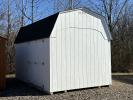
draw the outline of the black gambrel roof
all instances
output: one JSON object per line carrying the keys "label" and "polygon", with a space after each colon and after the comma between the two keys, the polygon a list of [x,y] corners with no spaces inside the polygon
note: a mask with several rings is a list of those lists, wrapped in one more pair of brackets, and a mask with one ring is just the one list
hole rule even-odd
{"label": "black gambrel roof", "polygon": [[[57,13],[55,14],[50,16],[34,23],[21,28],[19,31],[18,35],[15,41],[16,45],[18,43],[22,43],[24,42],[36,40],[45,38],[49,38],[50,36],[56,21],[58,17],[59,13]],[[105,21],[105,17],[101,15],[90,10],[91,9],[85,8],[84,7],[82,8],[74,9],[69,11],[65,11],[62,13],[69,12],[77,10],[80,10],[91,15],[96,17],[100,19],[101,19],[104,29],[106,32],[106,33],[108,40],[112,40],[112,38],[111,34],[107,25],[107,22]]]}
{"label": "black gambrel roof", "polygon": [[59,14],[60,13],[57,13],[48,17],[38,21],[32,24],[28,25],[24,27],[21,27],[19,31],[18,35],[15,41],[15,43],[21,43],[25,42],[39,39],[46,38],[50,37],[50,35],[52,31],[56,21]]}

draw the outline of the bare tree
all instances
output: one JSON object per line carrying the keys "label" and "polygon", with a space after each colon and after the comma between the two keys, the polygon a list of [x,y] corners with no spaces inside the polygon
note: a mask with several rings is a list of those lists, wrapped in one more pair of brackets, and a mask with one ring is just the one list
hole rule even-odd
{"label": "bare tree", "polygon": [[41,0],[32,0],[30,1],[31,5],[31,22],[33,23],[35,20],[35,8],[37,11],[37,6],[40,1]]}
{"label": "bare tree", "polygon": [[[37,10],[37,5],[39,5],[40,0],[15,0],[16,2],[16,6],[19,10],[21,13],[21,17],[22,27],[24,24],[24,19],[26,18],[30,21],[31,21],[32,24],[35,20],[35,16],[36,18],[35,14],[36,14],[35,10]],[[21,3],[21,7],[20,5]]]}
{"label": "bare tree", "polygon": [[112,33],[114,29],[119,19],[119,18],[123,11],[125,6],[128,1],[129,0],[100,0],[98,4],[91,0],[88,0],[89,4],[88,6],[91,6],[91,9],[96,11],[96,12],[100,13],[104,16],[105,16],[108,23],[108,25],[110,29],[110,30]]}
{"label": "bare tree", "polygon": [[116,25],[116,28],[115,28],[113,33],[114,39],[112,43],[112,59],[113,71],[119,71],[117,70],[122,71],[131,71],[129,72],[133,71],[133,56],[132,58],[133,52],[132,53],[133,49],[133,37],[132,39],[133,35],[133,19],[132,14],[133,16],[133,11],[132,6],[128,6],[128,4],[124,9],[123,13],[120,17]]}
{"label": "bare tree", "polygon": [[69,5],[68,9],[71,9],[69,10],[73,9],[73,0],[69,0]]}
{"label": "bare tree", "polygon": [[8,26],[7,29],[8,36],[10,34],[11,28],[11,20],[10,22],[11,18],[11,11],[10,4],[11,6],[10,1],[11,0],[8,0],[8,4],[7,2],[8,8],[7,14],[8,18],[7,16],[8,21],[7,19]]}
{"label": "bare tree", "polygon": [[21,27],[25,26],[24,25],[24,13],[23,15],[24,11],[24,2],[23,1],[25,0],[21,0],[21,10],[22,8],[21,15]]}
{"label": "bare tree", "polygon": [[[100,13],[105,17],[108,23],[108,25],[113,37],[112,46],[111,44],[112,54],[112,66],[113,66],[112,70],[115,71],[127,71],[132,70],[133,72],[133,62],[132,64],[133,57],[130,55],[132,55],[133,45],[132,46],[133,39],[130,37],[133,37],[131,29],[131,27],[133,28],[131,23],[133,20],[131,13],[133,14],[132,11],[129,11],[132,9],[132,5],[127,5],[129,4],[128,0],[100,0],[100,2],[98,3],[93,2],[92,0],[88,0],[89,4],[90,7],[91,5],[91,9]],[[133,3],[133,2],[130,1],[130,4]]]}
{"label": "bare tree", "polygon": [[55,0],[54,3],[54,8],[55,12],[61,11],[64,10],[68,10],[76,8],[80,5],[81,5],[81,1],[83,0]]}
{"label": "bare tree", "polygon": [[18,13],[21,13],[19,15],[21,18],[21,22],[20,23],[22,28],[25,24],[25,18],[26,18],[31,21],[32,21],[31,17],[27,14],[27,9],[28,1],[26,0],[15,0],[16,8]]}
{"label": "bare tree", "polygon": [[0,34],[6,33],[4,32],[7,30],[5,24],[5,20],[6,12],[7,11],[3,10],[3,4],[4,6],[3,2],[4,1],[0,2]]}

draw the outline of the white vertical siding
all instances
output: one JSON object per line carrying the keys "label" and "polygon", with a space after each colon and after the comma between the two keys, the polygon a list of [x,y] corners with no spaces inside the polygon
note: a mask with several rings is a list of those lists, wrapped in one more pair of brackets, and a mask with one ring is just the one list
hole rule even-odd
{"label": "white vertical siding", "polygon": [[76,11],[65,13],[60,14],[58,18],[50,38],[50,55],[51,53],[50,60],[50,83],[51,89],[50,87],[50,92],[66,90],[75,89],[81,88],[98,86],[111,84],[111,60],[110,41],[107,40],[107,37],[101,21],[101,20],[96,17],[92,16],[79,10],[77,11]]}
{"label": "white vertical siding", "polygon": [[49,43],[49,39],[40,39],[42,40],[30,41],[32,42],[21,43],[16,45],[16,72],[17,78],[21,80],[26,82],[31,83],[48,92],[49,92],[50,88],[50,74],[49,76],[50,72],[50,60],[49,62],[50,57],[49,52],[50,52],[49,47],[50,49],[49,45],[50,47]]}

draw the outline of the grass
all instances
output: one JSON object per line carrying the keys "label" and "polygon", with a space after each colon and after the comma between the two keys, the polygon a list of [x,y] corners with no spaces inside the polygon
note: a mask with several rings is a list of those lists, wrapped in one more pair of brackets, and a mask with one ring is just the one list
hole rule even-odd
{"label": "grass", "polygon": [[15,78],[17,76],[14,74],[10,74],[6,75],[6,78]]}
{"label": "grass", "polygon": [[115,76],[116,74],[116,76],[119,75],[133,75],[133,73],[113,73],[111,74]]}
{"label": "grass", "polygon": [[[119,73],[112,73],[113,76],[122,75],[133,75],[133,73],[121,73],[117,72]],[[6,78],[15,78],[17,76],[14,74],[10,74],[6,75]]]}

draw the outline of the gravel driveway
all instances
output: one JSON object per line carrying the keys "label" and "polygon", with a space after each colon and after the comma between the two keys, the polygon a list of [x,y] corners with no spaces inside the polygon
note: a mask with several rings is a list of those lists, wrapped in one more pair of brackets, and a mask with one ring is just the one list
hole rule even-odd
{"label": "gravel driveway", "polygon": [[89,89],[84,89],[80,90],[70,91],[66,93],[57,93],[53,95],[48,95],[39,91],[32,87],[26,84],[16,80],[17,79],[8,79],[7,84],[7,86],[6,90],[1,93],[0,94],[1,95],[0,100],[34,100],[133,100],[133,75],[128,76],[124,76],[120,75],[122,76],[113,76],[113,85],[110,87],[95,88]]}

